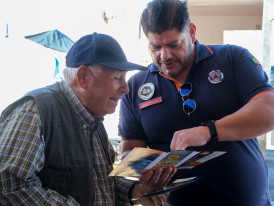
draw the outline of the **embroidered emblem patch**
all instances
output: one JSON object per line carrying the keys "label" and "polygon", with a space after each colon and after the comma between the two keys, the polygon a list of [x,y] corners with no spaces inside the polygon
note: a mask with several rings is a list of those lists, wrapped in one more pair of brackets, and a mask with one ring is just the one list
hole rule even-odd
{"label": "embroidered emblem patch", "polygon": [[155,88],[154,84],[150,83],[147,83],[143,85],[139,88],[138,93],[139,97],[143,100],[148,100],[153,96],[155,89]]}
{"label": "embroidered emblem patch", "polygon": [[208,79],[210,83],[214,84],[218,84],[222,82],[224,78],[224,74],[219,70],[214,70],[210,72],[208,76]]}
{"label": "embroidered emblem patch", "polygon": [[258,59],[254,57],[250,59],[254,62],[253,63],[261,65],[261,64],[258,60]]}

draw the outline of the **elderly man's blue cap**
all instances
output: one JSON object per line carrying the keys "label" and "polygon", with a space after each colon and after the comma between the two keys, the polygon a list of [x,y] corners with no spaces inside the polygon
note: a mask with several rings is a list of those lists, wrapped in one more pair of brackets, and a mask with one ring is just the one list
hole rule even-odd
{"label": "elderly man's blue cap", "polygon": [[136,70],[146,70],[147,68],[143,66],[129,62],[128,62],[126,57],[121,47],[117,41],[111,37],[104,34],[94,33],[91,35],[87,35],[79,39],[71,48],[67,54],[66,59],[66,67],[78,67],[82,65],[90,65],[97,64],[117,70],[123,71]]}

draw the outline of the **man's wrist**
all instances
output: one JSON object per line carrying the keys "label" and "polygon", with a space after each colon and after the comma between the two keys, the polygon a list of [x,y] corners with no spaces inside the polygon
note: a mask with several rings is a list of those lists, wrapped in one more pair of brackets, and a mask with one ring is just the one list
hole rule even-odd
{"label": "man's wrist", "polygon": [[140,183],[136,182],[130,187],[128,194],[129,202],[131,206],[134,206],[135,204],[133,200],[131,199],[135,198],[133,196],[134,191],[136,188],[136,186]]}
{"label": "man's wrist", "polygon": [[218,137],[216,128],[215,123],[215,121],[213,120],[209,120],[211,121],[201,123],[202,126],[207,126],[210,132],[211,137],[210,138],[209,142],[217,142],[219,140]]}

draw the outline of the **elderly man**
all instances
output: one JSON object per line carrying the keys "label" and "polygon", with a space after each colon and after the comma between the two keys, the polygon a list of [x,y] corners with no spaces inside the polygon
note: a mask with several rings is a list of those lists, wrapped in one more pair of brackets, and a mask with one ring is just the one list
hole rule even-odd
{"label": "elderly man", "polygon": [[[83,37],[75,43],[66,56],[66,68],[64,72],[64,81],[29,92],[4,110],[0,120],[0,205],[116,205],[123,205],[134,204],[128,197],[137,197],[160,188],[168,182],[175,172],[173,168],[162,170],[150,171],[142,176],[139,183],[134,183],[121,178],[108,177],[114,161],[114,151],[108,139],[102,122],[105,115],[114,112],[118,102],[124,93],[128,93],[129,89],[125,81],[126,71],[137,69],[144,70],[144,67],[128,62],[124,53],[117,41],[107,35],[95,33]],[[142,198],[137,203],[148,205],[157,205],[166,200],[166,194],[151,198]]]}

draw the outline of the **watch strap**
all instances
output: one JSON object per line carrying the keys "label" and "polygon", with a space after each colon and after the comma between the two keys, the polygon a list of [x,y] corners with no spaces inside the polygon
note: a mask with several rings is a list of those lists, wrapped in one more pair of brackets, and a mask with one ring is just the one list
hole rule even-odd
{"label": "watch strap", "polygon": [[217,132],[216,130],[215,121],[213,120],[209,120],[211,121],[201,123],[202,126],[207,126],[209,128],[210,134],[211,135],[210,142],[217,142],[218,140]]}

